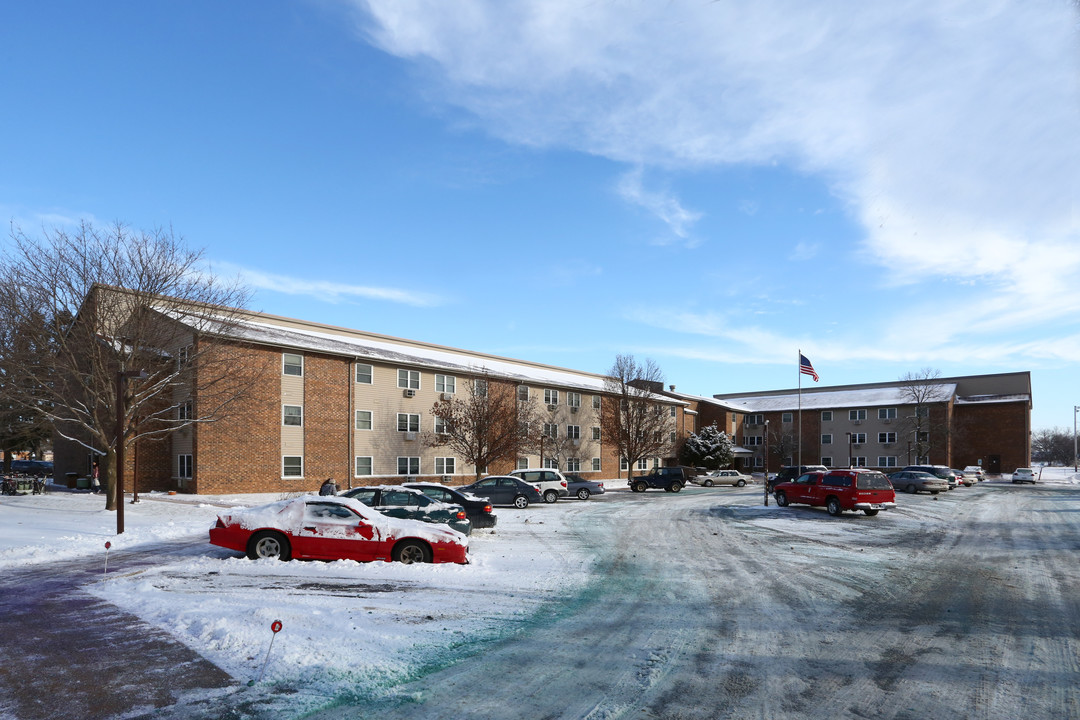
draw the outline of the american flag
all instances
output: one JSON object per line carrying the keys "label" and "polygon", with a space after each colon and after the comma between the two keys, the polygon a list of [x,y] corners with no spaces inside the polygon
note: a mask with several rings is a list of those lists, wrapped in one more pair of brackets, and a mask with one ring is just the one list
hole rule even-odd
{"label": "american flag", "polygon": [[800,353],[800,373],[812,376],[813,380],[818,383],[819,377],[808,358]]}

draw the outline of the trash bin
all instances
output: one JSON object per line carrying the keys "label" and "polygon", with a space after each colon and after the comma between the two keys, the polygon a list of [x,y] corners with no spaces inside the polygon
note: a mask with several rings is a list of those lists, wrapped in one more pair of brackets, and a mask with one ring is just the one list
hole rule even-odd
{"label": "trash bin", "polygon": [[66,472],[65,475],[66,484],[69,489],[74,489],[76,486],[78,475],[78,473],[72,472]]}
{"label": "trash bin", "polygon": [[78,477],[76,481],[76,489],[85,489],[89,490],[91,486],[90,483],[90,479],[85,477]]}

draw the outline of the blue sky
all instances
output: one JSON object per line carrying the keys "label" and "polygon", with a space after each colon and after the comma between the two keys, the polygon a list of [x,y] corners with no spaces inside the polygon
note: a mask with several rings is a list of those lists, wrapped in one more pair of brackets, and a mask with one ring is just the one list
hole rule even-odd
{"label": "blue sky", "polygon": [[867,3],[781,1],[664,3],[416,0],[149,3],[8,2],[0,6],[0,213],[28,234],[85,221],[147,229],[170,225],[224,274],[238,274],[256,290],[252,309],[595,372],[606,372],[619,352],[654,358],[677,389],[703,395],[794,387],[798,349],[811,358],[825,385],[894,380],[927,367],[951,375],[1032,370],[1035,427],[1071,426],[1080,397],[1080,157],[1077,10],[1073,3],[946,0]]}

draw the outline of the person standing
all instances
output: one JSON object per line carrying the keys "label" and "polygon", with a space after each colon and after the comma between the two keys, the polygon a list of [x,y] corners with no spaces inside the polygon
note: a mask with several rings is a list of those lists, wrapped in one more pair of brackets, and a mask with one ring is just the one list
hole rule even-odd
{"label": "person standing", "polygon": [[335,495],[337,491],[336,486],[332,478],[327,478],[320,488],[319,493],[320,496],[324,496]]}
{"label": "person standing", "polygon": [[92,464],[91,479],[91,492],[97,495],[100,491],[99,468],[99,462],[95,459]]}

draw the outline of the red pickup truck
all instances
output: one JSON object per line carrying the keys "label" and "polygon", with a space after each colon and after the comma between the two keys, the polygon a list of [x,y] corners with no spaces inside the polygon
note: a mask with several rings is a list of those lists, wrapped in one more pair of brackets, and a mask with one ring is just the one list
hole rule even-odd
{"label": "red pickup truck", "polygon": [[889,479],[878,471],[863,469],[844,469],[825,472],[818,471],[805,473],[795,480],[777,485],[773,493],[778,505],[801,504],[826,507],[830,515],[838,516],[845,510],[862,511],[868,516],[875,516],[880,510],[895,509],[895,492]]}

